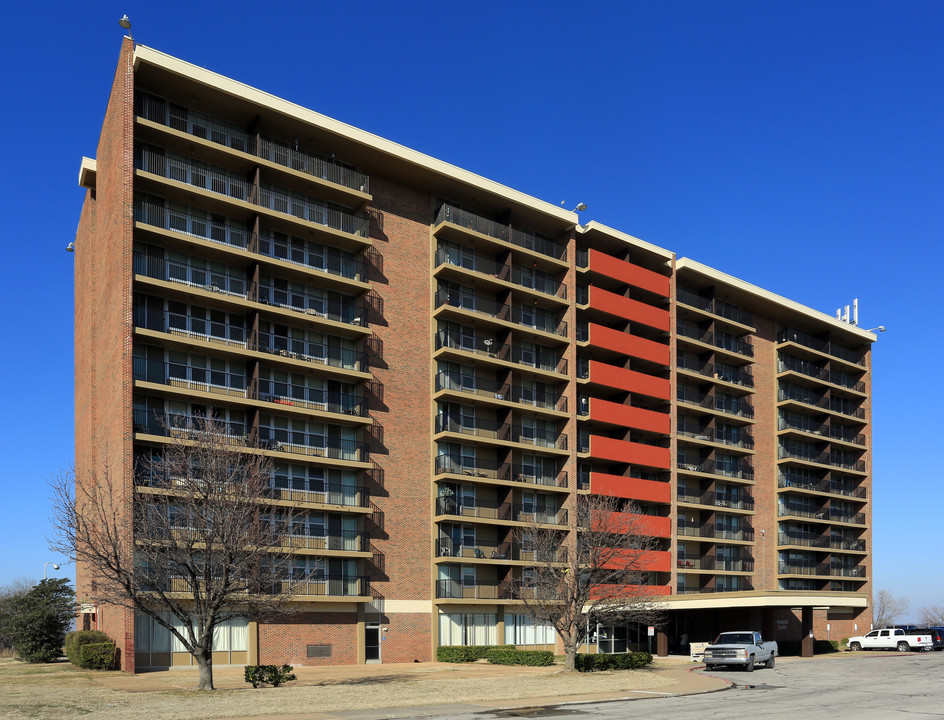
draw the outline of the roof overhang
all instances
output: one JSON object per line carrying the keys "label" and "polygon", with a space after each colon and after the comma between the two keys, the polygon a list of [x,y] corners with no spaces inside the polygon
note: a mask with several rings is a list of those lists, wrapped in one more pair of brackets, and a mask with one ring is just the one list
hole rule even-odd
{"label": "roof overhang", "polygon": [[657,600],[658,607],[665,610],[680,610],[746,608],[797,608],[808,607],[831,610],[864,608],[868,606],[868,598],[860,594],[824,593],[755,593],[740,592],[736,593],[719,593],[707,595],[696,594],[676,596],[663,600]]}
{"label": "roof overhang", "polygon": [[79,186],[94,191],[96,182],[97,162],[94,158],[83,157],[81,161],[79,173]]}

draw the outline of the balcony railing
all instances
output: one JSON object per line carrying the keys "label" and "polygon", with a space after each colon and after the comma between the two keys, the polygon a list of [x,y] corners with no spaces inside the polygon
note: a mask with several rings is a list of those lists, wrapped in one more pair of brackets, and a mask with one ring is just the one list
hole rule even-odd
{"label": "balcony railing", "polygon": [[365,487],[326,482],[321,489],[307,489],[273,486],[268,491],[268,496],[274,499],[294,502],[366,508],[370,506],[370,497],[369,492]]}
{"label": "balcony railing", "polygon": [[268,185],[256,186],[242,177],[222,168],[192,163],[182,156],[166,154],[158,148],[139,146],[136,152],[135,167],[143,171],[232,198],[296,217],[302,220],[361,237],[368,237],[368,221],[341,207],[299,194],[285,188]]}
{"label": "balcony railing", "polygon": [[680,586],[676,588],[676,594],[694,594],[713,593],[728,592],[749,591],[754,589],[751,583],[743,582],[744,578],[738,578],[743,581],[739,582],[737,586],[720,585],[701,587]]}
{"label": "balcony railing", "polygon": [[709,345],[747,357],[754,357],[752,342],[746,337],[735,338],[726,334],[716,334],[710,331],[704,331],[695,326],[680,322],[677,326],[678,335]]}
{"label": "balcony railing", "polygon": [[778,333],[778,343],[793,342],[825,354],[830,355],[861,366],[865,366],[865,356],[861,351],[853,350],[795,329],[788,328]]}
{"label": "balcony railing", "polygon": [[275,594],[288,591],[297,596],[361,597],[370,595],[369,578],[365,576],[341,575],[329,575],[317,576],[313,575],[305,579],[295,579],[290,582],[278,583],[272,589]]}
{"label": "balcony railing", "polygon": [[556,318],[554,314],[526,305],[515,305],[503,304],[487,298],[463,294],[458,291],[442,288],[437,291],[434,304],[436,308],[448,306],[486,315],[500,321],[510,322],[536,330],[567,337],[567,322]]}
{"label": "balcony railing", "polygon": [[246,298],[246,280],[244,276],[225,271],[215,271],[203,266],[173,261],[136,252],[133,256],[134,273],[152,278],[181,284],[223,294]]}
{"label": "balcony railing", "polygon": [[258,302],[276,307],[284,308],[300,313],[360,327],[368,327],[367,308],[364,304],[350,300],[340,301],[274,287],[260,283],[258,287]]}
{"label": "balcony railing", "polygon": [[865,578],[865,566],[835,566],[828,563],[816,563],[780,562],[778,568],[778,573],[783,574],[824,576],[841,577],[860,577]]}
{"label": "balcony railing", "polygon": [[499,263],[492,259],[478,255],[467,253],[459,256],[448,247],[439,247],[436,253],[436,267],[447,264],[491,276],[503,281],[507,281],[525,288],[563,299],[567,299],[567,285],[545,272],[531,270],[526,270],[516,266]]}
{"label": "balcony railing", "polygon": [[436,375],[436,391],[446,390],[496,399],[521,403],[530,407],[536,407],[567,412],[567,398],[554,391],[526,387],[479,378],[466,377],[458,378],[451,377],[448,373],[441,372]]}
{"label": "balcony railing", "polygon": [[315,410],[363,417],[367,415],[366,399],[362,396],[352,393],[329,392],[321,388],[315,388],[264,379],[259,379],[257,395],[258,399],[282,405],[297,406]]}
{"label": "balcony railing", "polygon": [[834,549],[856,551],[866,551],[866,543],[865,539],[851,538],[833,538],[827,535],[799,531],[779,532],[778,543],[782,545],[793,545],[818,548],[823,550]]}
{"label": "balcony railing", "polygon": [[697,557],[678,556],[676,567],[680,570],[705,570],[725,572],[754,572],[754,558],[719,558],[713,554]]}
{"label": "balcony railing", "polygon": [[269,450],[358,462],[368,462],[368,444],[359,441],[327,437],[304,432],[270,428],[264,426],[259,428],[259,443],[261,447]]}
{"label": "balcony railing", "polygon": [[530,466],[514,465],[510,463],[500,463],[487,460],[447,455],[440,455],[436,457],[435,466],[437,474],[449,473],[466,476],[521,482],[527,484],[568,488],[568,475],[566,470],[557,471],[540,469]]}
{"label": "balcony railing", "polygon": [[507,344],[499,346],[495,341],[489,338],[480,338],[453,330],[441,330],[436,332],[436,349],[448,348],[466,351],[494,359],[520,364],[524,366],[563,374],[567,374],[567,361],[557,352],[542,348],[524,349],[519,345]]}
{"label": "balcony railing", "polygon": [[493,439],[508,442],[514,442],[551,448],[566,450],[568,444],[567,435],[555,430],[546,430],[508,423],[500,424],[493,420],[478,418],[470,418],[462,420],[439,415],[435,419],[435,432],[451,432]]}
{"label": "balcony railing", "polygon": [[816,422],[812,417],[800,416],[800,418],[784,417],[779,418],[778,426],[780,430],[793,429],[800,431],[862,446],[866,446],[866,437],[864,433],[851,432],[843,426],[832,426],[826,423]]}
{"label": "balcony railing", "polygon": [[706,377],[737,384],[749,388],[755,387],[752,374],[748,368],[735,369],[728,367],[717,367],[712,363],[706,363],[680,355],[677,359],[677,368],[690,371]]}
{"label": "balcony railing", "polygon": [[786,473],[782,473],[778,479],[778,488],[791,488],[836,494],[862,499],[867,498],[867,491],[865,486],[851,486],[838,482],[821,478],[813,478]]}
{"label": "balcony railing", "polygon": [[566,525],[568,516],[567,510],[550,508],[546,506],[536,505],[524,505],[515,503],[477,500],[473,503],[464,502],[461,497],[451,496],[444,496],[436,498],[436,515],[447,515],[503,521],[559,525]]}
{"label": "balcony railing", "polygon": [[367,175],[343,166],[332,160],[296,149],[287,144],[248,133],[245,129],[181,106],[172,105],[157,97],[143,93],[138,96],[138,114],[144,118],[239,151],[255,155],[279,164],[351,189],[369,192],[369,179]]}
{"label": "balcony railing", "polygon": [[793,447],[780,445],[778,455],[780,459],[793,459],[836,467],[858,472],[865,472],[866,464],[864,460],[858,460],[842,454],[827,452],[818,452],[800,447]]}
{"label": "balcony railing", "polygon": [[449,580],[436,580],[436,599],[512,599],[512,589],[510,585],[497,585],[467,584],[459,581]]}
{"label": "balcony railing", "polygon": [[677,469],[693,472],[707,473],[748,480],[753,480],[754,475],[752,466],[744,462],[735,463],[727,462],[720,463],[714,460],[690,457],[680,455],[677,459]]}
{"label": "balcony railing", "polygon": [[714,410],[750,419],[754,417],[753,407],[749,402],[743,399],[733,399],[693,390],[681,385],[677,388],[677,398],[679,402],[686,404]]}
{"label": "balcony railing", "polygon": [[135,198],[134,205],[134,217],[135,221],[162,229],[169,230],[197,238],[245,250],[249,245],[250,233],[243,223],[237,223],[229,219],[222,219],[217,216],[198,215]]}
{"label": "balcony railing", "polygon": [[681,422],[676,429],[678,435],[694,439],[722,443],[730,446],[750,449],[754,447],[754,441],[752,436],[743,431],[735,432],[729,429],[722,429],[716,433],[712,428],[702,427],[687,423]]}
{"label": "balcony railing", "polygon": [[861,419],[865,419],[865,409],[857,402],[852,402],[839,398],[829,398],[818,394],[807,392],[798,386],[788,385],[778,388],[778,401],[792,401]]}
{"label": "balcony railing", "polygon": [[282,547],[296,549],[323,550],[335,551],[364,552],[369,549],[369,538],[359,531],[334,531],[327,533],[293,531],[283,537]]}
{"label": "balcony railing", "polygon": [[751,496],[741,495],[734,496],[727,493],[721,493],[710,491],[699,494],[690,494],[679,489],[678,496],[678,502],[682,502],[724,508],[747,510],[754,510],[754,500]]}
{"label": "balcony railing", "polygon": [[559,260],[564,259],[566,254],[566,246],[541,235],[528,231],[516,229],[444,203],[438,211],[435,221],[436,225],[448,222],[477,232]]}
{"label": "balcony railing", "polygon": [[546,556],[539,557],[535,550],[522,547],[518,542],[508,542],[487,544],[481,543],[469,543],[462,541],[456,541],[449,537],[443,537],[433,542],[435,557],[467,559],[492,560],[510,560],[532,562],[566,562],[567,555],[566,548],[562,547]]}
{"label": "balcony railing", "polygon": [[703,297],[687,289],[679,288],[676,301],[748,326],[753,326],[754,322],[753,316],[728,302],[716,299]]}
{"label": "balcony railing", "polygon": [[149,360],[139,357],[133,357],[133,380],[149,382],[237,397],[247,398],[251,396],[247,391],[245,374],[229,372],[184,364]]}
{"label": "balcony railing", "polygon": [[281,356],[330,366],[350,370],[365,370],[367,363],[367,353],[328,345],[323,342],[315,342],[302,339],[269,333],[259,332],[258,337],[258,347],[253,349]]}
{"label": "balcony railing", "polygon": [[135,327],[165,332],[229,346],[247,347],[245,328],[241,325],[236,325],[229,323],[209,321],[203,318],[177,313],[154,310],[141,306],[134,306],[133,317]]}
{"label": "balcony railing", "polygon": [[864,381],[857,381],[847,373],[843,372],[830,371],[811,362],[790,356],[781,354],[778,361],[778,372],[785,372],[790,371],[799,373],[812,378],[844,387],[864,394],[866,386]]}
{"label": "balcony railing", "polygon": [[[136,408],[133,412],[133,430],[138,432],[167,437],[198,439],[211,436],[207,428],[207,417],[173,413],[160,414]],[[252,439],[246,424],[212,418],[212,436],[228,444],[241,445],[250,445]]]}

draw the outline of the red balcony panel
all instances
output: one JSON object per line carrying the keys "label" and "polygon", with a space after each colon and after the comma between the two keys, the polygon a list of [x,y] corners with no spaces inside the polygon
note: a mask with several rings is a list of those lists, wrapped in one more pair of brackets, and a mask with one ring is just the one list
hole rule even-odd
{"label": "red balcony panel", "polygon": [[660,538],[667,538],[671,537],[671,518],[658,516],[644,515],[641,520],[640,527],[641,531],[650,536]]}
{"label": "red balcony panel", "polygon": [[590,420],[608,423],[643,430],[665,434],[669,434],[671,425],[669,414],[621,404],[608,401],[597,398],[590,398],[589,413]]}
{"label": "red balcony panel", "polygon": [[589,340],[591,345],[622,353],[631,357],[635,357],[664,365],[670,365],[670,350],[669,345],[660,343],[621,331],[612,329],[598,324],[589,323]]}
{"label": "red balcony panel", "polygon": [[667,470],[670,466],[670,448],[654,446],[634,442],[590,435],[590,453],[592,457],[618,462],[642,465]]}
{"label": "red balcony panel", "polygon": [[603,289],[592,285],[589,289],[589,303],[590,307],[628,320],[632,322],[637,322],[664,331],[668,331],[670,327],[670,317],[668,311]]}
{"label": "red balcony panel", "polygon": [[671,492],[669,483],[613,475],[604,473],[592,472],[590,476],[590,488],[593,493],[603,495],[656,503],[669,504],[671,500]]}
{"label": "red balcony panel", "polygon": [[591,271],[613,278],[639,288],[668,297],[670,293],[670,278],[619,259],[592,248],[589,251],[589,267]]}
{"label": "red balcony panel", "polygon": [[592,382],[597,383],[610,387],[661,399],[668,400],[670,396],[670,380],[657,377],[636,371],[626,369],[591,360],[589,378]]}

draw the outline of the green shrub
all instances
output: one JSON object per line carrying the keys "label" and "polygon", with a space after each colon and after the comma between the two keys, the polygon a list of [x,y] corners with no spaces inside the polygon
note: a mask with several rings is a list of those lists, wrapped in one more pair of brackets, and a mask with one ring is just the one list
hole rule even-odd
{"label": "green shrub", "polygon": [[87,643],[80,646],[80,667],[88,669],[95,669],[100,670],[111,669],[115,666],[116,648],[115,643],[109,642],[102,643]]}
{"label": "green shrub", "polygon": [[516,648],[512,645],[502,645],[498,646],[441,646],[437,648],[437,661],[441,662],[458,663],[464,663],[473,662],[485,658],[486,652],[493,649],[513,650]]}
{"label": "green shrub", "polygon": [[86,667],[82,664],[81,657],[81,647],[87,644],[93,644],[110,643],[114,644],[111,639],[106,633],[96,630],[89,630],[85,631],[74,631],[67,634],[64,643],[64,651],[70,663],[78,667]]}
{"label": "green shrub", "polygon": [[581,672],[587,672],[607,670],[621,670],[642,668],[652,663],[652,655],[647,652],[627,652],[629,653],[605,654],[577,654],[575,661],[575,669]]}
{"label": "green shrub", "polygon": [[244,669],[244,677],[245,681],[251,683],[253,688],[257,688],[264,683],[276,687],[284,683],[298,679],[294,673],[291,665],[285,664],[280,667],[273,665],[247,665]]}
{"label": "green shrub", "polygon": [[554,652],[546,651],[522,650],[502,648],[492,648],[485,653],[485,657],[491,664],[537,666],[550,666],[554,664]]}

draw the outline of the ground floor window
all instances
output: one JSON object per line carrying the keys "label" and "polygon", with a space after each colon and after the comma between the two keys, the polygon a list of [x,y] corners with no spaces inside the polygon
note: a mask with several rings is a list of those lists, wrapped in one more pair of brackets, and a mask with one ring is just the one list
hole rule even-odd
{"label": "ground floor window", "polygon": [[537,623],[531,616],[520,614],[505,614],[505,644],[514,645],[554,645],[556,641],[556,634],[552,625]]}
{"label": "ground floor window", "polygon": [[[176,636],[148,615],[135,614],[135,652],[140,653],[185,652],[187,650]],[[223,652],[241,652],[248,651],[248,621],[242,617],[220,623],[214,630],[213,643],[213,650]],[[187,631],[185,625],[175,618],[168,617],[168,621],[183,634]]]}
{"label": "ground floor window", "polygon": [[441,646],[481,645],[497,645],[497,614],[443,613],[440,616],[440,636],[439,641]]}

